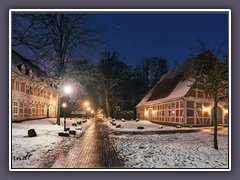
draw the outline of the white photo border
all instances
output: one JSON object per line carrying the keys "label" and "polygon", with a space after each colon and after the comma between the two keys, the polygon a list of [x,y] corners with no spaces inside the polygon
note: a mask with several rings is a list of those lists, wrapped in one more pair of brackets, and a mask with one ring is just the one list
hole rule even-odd
{"label": "white photo border", "polygon": [[[9,171],[231,171],[231,9],[10,9],[9,12]],[[96,169],[92,168],[92,169],[77,168],[71,169],[73,168],[59,168],[55,169],[47,168],[49,169],[41,168],[43,169],[33,168],[12,168],[12,104],[11,99],[12,95],[11,84],[11,77],[12,45],[12,13],[14,12],[88,12],[93,13],[100,12],[107,13],[105,12],[114,13],[128,13],[133,12],[149,13],[153,12],[158,13],[166,12],[173,13],[185,13],[183,12],[190,13],[210,13],[223,12],[228,13],[228,41],[229,63],[229,97],[228,104],[229,108],[228,113],[229,120],[228,125],[228,137],[229,141],[228,148],[228,168],[224,169],[202,168],[204,169],[194,168],[188,168],[184,169],[178,168],[171,168],[151,169],[141,168],[137,169],[133,168],[113,169]]]}

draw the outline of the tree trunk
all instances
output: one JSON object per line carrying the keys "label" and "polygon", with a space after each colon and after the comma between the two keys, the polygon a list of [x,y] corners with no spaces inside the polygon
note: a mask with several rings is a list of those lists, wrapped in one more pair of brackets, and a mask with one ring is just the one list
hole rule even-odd
{"label": "tree trunk", "polygon": [[106,113],[106,117],[109,117],[110,112],[109,107],[109,93],[106,89],[104,90],[105,94],[105,101]]}
{"label": "tree trunk", "polygon": [[60,109],[61,105],[61,96],[59,92],[58,96],[58,100],[57,104],[58,102],[57,107],[57,124],[60,125],[60,111],[61,107]]}
{"label": "tree trunk", "polygon": [[57,104],[58,102],[57,107],[57,124],[60,125],[60,118],[61,104],[61,98],[62,98],[61,94],[62,82],[63,74],[61,71],[61,78],[59,83],[58,96],[58,100]]}
{"label": "tree trunk", "polygon": [[218,147],[217,132],[217,104],[215,101],[214,106],[214,149],[217,149],[218,151]]}

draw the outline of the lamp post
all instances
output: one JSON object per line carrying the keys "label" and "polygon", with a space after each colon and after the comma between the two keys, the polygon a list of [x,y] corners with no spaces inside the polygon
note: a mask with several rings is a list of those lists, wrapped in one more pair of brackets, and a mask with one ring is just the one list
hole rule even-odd
{"label": "lamp post", "polygon": [[[91,108],[89,107],[87,107],[87,112],[90,112],[91,110]],[[87,117],[88,117],[88,116],[87,115]]]}
{"label": "lamp post", "polygon": [[92,118],[94,114],[94,110],[91,110]]}
{"label": "lamp post", "polygon": [[63,103],[62,106],[62,107],[64,110],[64,131],[66,131],[66,113],[67,103]]}
{"label": "lamp post", "polygon": [[86,113],[85,118],[87,118],[87,109],[89,105],[89,102],[87,101],[85,101],[84,104],[83,104],[86,110]]}
{"label": "lamp post", "polygon": [[[68,102],[64,102],[63,104],[62,102],[62,107],[64,110],[64,131],[66,131],[66,109],[68,105]],[[65,95],[66,94],[69,95],[72,91],[72,90],[71,86],[67,85],[63,87],[63,91]]]}
{"label": "lamp post", "polygon": [[87,107],[89,106],[89,102],[87,100],[85,103],[84,101],[84,106]]}

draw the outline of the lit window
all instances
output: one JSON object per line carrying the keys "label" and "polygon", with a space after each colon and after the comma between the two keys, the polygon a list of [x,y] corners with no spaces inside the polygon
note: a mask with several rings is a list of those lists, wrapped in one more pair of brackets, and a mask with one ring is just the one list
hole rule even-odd
{"label": "lit window", "polygon": [[[171,103],[171,116],[175,116],[175,103],[173,103],[175,102]],[[169,116],[170,116],[170,115],[169,114]]]}
{"label": "lit window", "polygon": [[13,104],[13,114],[16,114],[14,115],[18,114],[19,107],[19,103],[16,101],[14,101]]}

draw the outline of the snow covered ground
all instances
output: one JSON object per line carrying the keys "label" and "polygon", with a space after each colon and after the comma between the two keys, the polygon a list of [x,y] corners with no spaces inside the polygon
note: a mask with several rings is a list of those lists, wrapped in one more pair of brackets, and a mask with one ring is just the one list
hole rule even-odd
{"label": "snow covered ground", "polygon": [[115,147],[117,151],[124,160],[126,168],[228,168],[228,136],[227,131],[223,131],[219,133],[218,139],[219,145],[219,150],[215,150],[213,147],[213,136],[212,132],[206,132],[176,134],[158,135],[111,135]]}
{"label": "snow covered ground", "polygon": [[[83,128],[83,130],[76,130],[77,132],[76,136],[70,135],[70,137],[62,137],[58,136],[58,132],[63,132],[63,119],[61,119],[61,126],[55,124],[56,120],[55,118],[51,118],[47,119],[35,120],[20,122],[22,123],[12,123],[12,168],[34,168],[49,167],[54,161],[60,152],[66,152],[73,144],[75,139],[80,136],[80,135],[88,126],[89,122],[83,124],[78,126]],[[73,120],[67,119],[67,127],[70,127],[70,129],[75,130],[75,127],[72,126],[72,124],[80,120],[71,119]],[[28,130],[33,128],[36,132],[38,137],[28,137]]]}
{"label": "snow covered ground", "polygon": [[[140,131],[138,132],[153,131],[164,131],[181,130],[188,130],[201,129],[197,127],[191,127],[193,128],[188,127],[184,127],[178,128],[172,126],[162,125],[161,125],[147,121],[143,120],[137,122],[133,120],[123,122],[122,120],[117,120],[113,121],[118,125],[118,124],[122,126],[119,128],[117,128],[111,124],[109,120],[108,120],[107,124],[109,128],[113,131],[118,132],[133,132]],[[138,126],[141,126],[145,128],[143,129],[137,129]],[[162,126],[162,128],[159,127]]]}
{"label": "snow covered ground", "polygon": [[[211,129],[204,129],[204,131],[196,133],[167,134],[162,135],[158,134],[152,135],[135,135],[127,134],[117,135],[111,134],[111,137],[116,150],[124,160],[127,168],[228,168],[228,135],[226,127],[225,130],[219,132],[218,141],[219,139],[219,151],[213,149],[213,135]],[[63,131],[63,120],[61,120],[61,126],[55,125],[55,119],[43,119],[39,120],[34,120],[17,123],[12,123],[12,168],[46,168],[51,167],[52,164],[58,156],[60,152],[68,152],[75,142],[76,138],[80,136],[82,132],[87,128],[90,123],[88,122],[80,125],[83,129],[83,131],[77,131],[77,136],[63,137],[58,136],[58,133]],[[141,121],[137,122],[133,121],[129,121],[123,122],[118,120],[115,124],[121,124],[122,128],[117,128],[108,122],[108,126],[113,130],[130,132],[128,131],[154,131],[159,129],[159,125],[146,121]],[[30,138],[27,135],[28,130],[33,128],[34,128],[39,136]],[[76,129],[71,125],[78,120],[73,119],[67,121],[67,127],[71,127],[71,129]],[[178,129],[176,127],[164,126],[162,130]],[[136,126],[144,126],[145,130],[138,130]]]}

